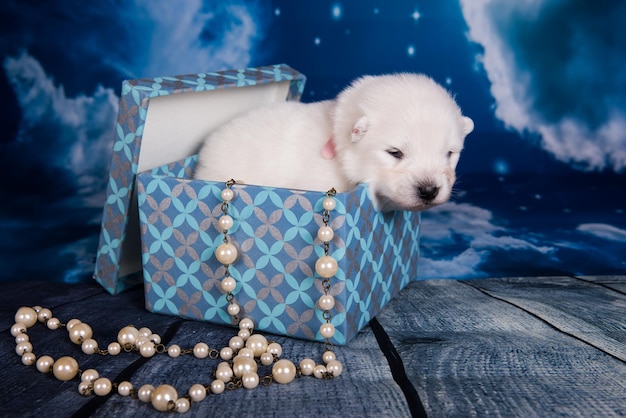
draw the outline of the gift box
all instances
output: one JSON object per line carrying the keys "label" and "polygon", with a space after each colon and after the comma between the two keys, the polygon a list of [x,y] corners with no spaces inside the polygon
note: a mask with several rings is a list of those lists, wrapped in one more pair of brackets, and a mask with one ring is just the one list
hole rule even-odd
{"label": "gift box", "polygon": [[[95,275],[96,279],[111,293],[116,293],[143,280],[147,309],[154,312],[225,324],[234,324],[226,311],[227,297],[218,284],[224,276],[224,267],[215,257],[215,250],[224,237],[217,227],[217,219],[222,215],[220,194],[228,178],[213,182],[191,179],[197,151],[203,139],[220,124],[259,105],[280,100],[299,100],[304,87],[305,77],[285,64],[239,70],[128,81],[123,85],[114,152]],[[323,293],[322,279],[316,276],[314,265],[325,250],[316,235],[322,223],[322,202],[326,194],[319,192],[236,184],[233,188],[236,198],[229,204],[229,213],[236,221],[227,234],[239,250],[239,257],[229,268],[229,274],[238,281],[233,296],[242,309],[241,316],[252,317],[258,330],[305,339],[325,341],[319,334],[319,326],[324,320],[316,302]],[[336,331],[331,343],[344,345],[412,280],[416,280],[419,251],[419,213],[401,211],[385,213],[376,212],[369,198],[366,185],[359,185],[353,191],[336,194],[337,207],[332,211],[330,225],[336,231],[328,251],[338,261],[339,270],[331,280],[330,292],[336,300],[331,319]]]}

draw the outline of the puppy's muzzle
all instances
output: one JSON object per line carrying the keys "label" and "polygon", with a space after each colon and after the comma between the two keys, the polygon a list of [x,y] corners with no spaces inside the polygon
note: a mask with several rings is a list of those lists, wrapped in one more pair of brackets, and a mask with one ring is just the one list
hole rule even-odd
{"label": "puppy's muzzle", "polygon": [[417,194],[420,199],[426,204],[431,203],[437,196],[439,192],[439,187],[435,186],[431,184],[421,185],[417,187]]}

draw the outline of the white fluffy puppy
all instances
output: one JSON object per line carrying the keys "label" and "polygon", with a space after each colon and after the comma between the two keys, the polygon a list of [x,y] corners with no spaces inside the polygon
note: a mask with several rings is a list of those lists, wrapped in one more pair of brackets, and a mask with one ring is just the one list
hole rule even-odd
{"label": "white fluffy puppy", "polygon": [[456,178],[455,171],[466,135],[474,129],[472,119],[462,115],[458,106],[446,90],[427,76],[415,74],[396,74],[375,77],[367,76],[358,79],[334,100],[307,104],[295,102],[285,102],[256,109],[227,123],[209,136],[200,150],[194,178],[216,181],[225,181],[232,178],[251,184],[286,188],[325,191],[333,187],[342,193],[361,183],[367,183],[371,199],[378,210],[423,210],[448,201]]}

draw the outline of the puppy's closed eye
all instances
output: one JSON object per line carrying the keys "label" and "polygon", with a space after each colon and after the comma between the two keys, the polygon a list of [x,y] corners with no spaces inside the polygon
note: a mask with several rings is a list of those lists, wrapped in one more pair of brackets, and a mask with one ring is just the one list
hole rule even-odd
{"label": "puppy's closed eye", "polygon": [[385,151],[387,152],[387,153],[395,158],[399,160],[403,158],[404,157],[404,153],[398,149],[396,148],[391,148]]}

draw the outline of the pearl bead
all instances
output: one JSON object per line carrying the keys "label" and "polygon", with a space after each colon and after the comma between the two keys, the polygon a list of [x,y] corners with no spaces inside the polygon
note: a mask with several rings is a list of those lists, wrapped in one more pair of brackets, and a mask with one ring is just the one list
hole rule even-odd
{"label": "pearl bead", "polygon": [[330,197],[326,197],[323,202],[323,209],[330,211],[335,209],[336,205],[336,202],[334,198]]}
{"label": "pearl bead", "polygon": [[246,347],[250,348],[253,352],[254,357],[260,357],[263,353],[267,351],[268,346],[268,342],[266,338],[262,335],[258,334],[253,334],[247,339],[246,343]]}
{"label": "pearl bead", "polygon": [[249,330],[245,329],[240,329],[238,332],[238,336],[239,336],[245,341],[247,341],[251,334]]}
{"label": "pearl bead", "polygon": [[134,345],[136,341],[139,336],[139,332],[136,328],[131,326],[128,326],[121,329],[118,334],[117,339],[118,343],[122,346],[129,344]]}
{"label": "pearl bead", "polygon": [[55,377],[59,380],[64,381],[68,381],[74,378],[78,372],[78,362],[73,358],[68,356],[64,356],[55,361],[52,368],[53,373]]}
{"label": "pearl bead", "polygon": [[315,269],[319,276],[323,278],[331,278],[336,274],[338,270],[338,266],[337,262],[333,257],[329,256],[322,256],[317,260],[315,265]]}
{"label": "pearl bead", "polygon": [[274,380],[279,383],[283,384],[287,384],[291,382],[295,377],[296,371],[296,367],[290,360],[282,359],[277,361],[274,365],[272,369],[272,375]]}
{"label": "pearl bead", "polygon": [[61,323],[59,319],[54,317],[52,318],[51,318],[46,322],[46,326],[51,330],[55,330],[59,328]]}
{"label": "pearl bead", "polygon": [[93,390],[96,395],[100,396],[104,396],[108,395],[111,391],[113,386],[112,387],[112,383],[108,378],[103,377],[96,379],[93,383]]}
{"label": "pearl bead", "polygon": [[199,402],[205,399],[207,395],[207,393],[206,389],[203,385],[199,384],[195,384],[190,387],[190,388],[188,392],[189,396],[193,402]]}
{"label": "pearl bead", "polygon": [[181,349],[179,345],[173,344],[167,350],[169,357],[174,358],[179,357],[181,353]]}
{"label": "pearl bead", "polygon": [[84,340],[82,344],[81,345],[81,350],[86,354],[90,355],[95,353],[98,347],[98,344],[96,340],[90,338],[85,340]]}
{"label": "pearl bead", "polygon": [[193,349],[193,353],[196,358],[203,359],[209,356],[209,347],[206,343],[200,342],[195,345]]}
{"label": "pearl bead", "polygon": [[140,336],[145,337],[149,337],[152,333],[151,329],[147,327],[143,327],[138,330],[139,337]]}
{"label": "pearl bead", "polygon": [[251,333],[254,327],[254,323],[252,319],[250,318],[242,318],[239,323],[239,328],[242,329],[248,329]]}
{"label": "pearl bead", "polygon": [[93,392],[93,387],[91,383],[89,382],[81,381],[78,386],[78,392],[83,396],[90,396]]}
{"label": "pearl bead", "polygon": [[46,308],[42,308],[41,310],[37,311],[37,317],[39,322],[44,323],[49,320],[52,316],[52,314],[51,310]]}
{"label": "pearl bead", "polygon": [[132,393],[133,387],[132,383],[128,381],[124,381],[118,384],[118,394],[122,396],[128,396]]}
{"label": "pearl bead", "polygon": [[139,349],[142,348],[140,347],[146,343],[151,343],[148,337],[143,336],[139,336],[136,340],[135,343],[135,347]]}
{"label": "pearl bead", "polygon": [[25,333],[19,333],[15,338],[15,343],[18,344],[22,342],[28,342],[30,341],[30,337]]}
{"label": "pearl bead", "polygon": [[20,307],[17,311],[15,315],[15,323],[22,323],[27,328],[31,327],[37,322],[38,318],[38,314],[33,308],[29,307]]}
{"label": "pearl bead", "polygon": [[232,189],[228,188],[225,189],[221,191],[221,199],[227,202],[231,201],[234,197],[234,193]]}
{"label": "pearl bead", "polygon": [[225,232],[232,228],[234,221],[232,217],[228,215],[222,215],[218,220],[218,228],[220,232]]}
{"label": "pearl bead", "polygon": [[18,322],[14,324],[11,329],[11,334],[13,337],[17,337],[17,335],[24,333],[26,333],[26,328],[25,324],[21,323],[22,322]]}
{"label": "pearl bead", "polygon": [[223,264],[228,265],[232,264],[237,258],[238,254],[237,248],[232,244],[228,243],[224,243],[219,245],[216,251],[215,255],[219,262]]}
{"label": "pearl bead", "polygon": [[233,375],[233,370],[228,366],[226,367],[218,367],[215,373],[215,377],[219,380],[225,382],[229,382]]}
{"label": "pearl bead", "polygon": [[220,394],[224,392],[225,388],[225,384],[223,381],[219,380],[214,380],[211,384],[211,392],[215,394]]}
{"label": "pearl bead", "polygon": [[148,336],[149,341],[150,341],[155,344],[160,344],[161,342],[161,336],[153,333]]}
{"label": "pearl bead", "polygon": [[275,342],[268,344],[267,351],[269,353],[276,356],[276,357],[280,357],[282,354],[282,349],[281,345]]}
{"label": "pearl bead", "polygon": [[229,346],[232,350],[236,351],[244,347],[244,342],[242,338],[238,336],[233,336],[229,341]]}
{"label": "pearl bead", "polygon": [[90,382],[92,382],[100,377],[98,372],[94,369],[88,369],[81,373],[81,381]]}
{"label": "pearl bead", "polygon": [[320,333],[324,338],[328,339],[333,337],[335,333],[335,328],[333,324],[329,323],[323,323],[320,327]]}
{"label": "pearl bead", "polygon": [[32,352],[33,348],[32,344],[31,343],[27,341],[28,342],[22,342],[17,344],[15,349],[16,353],[20,356],[23,356],[24,354]]}
{"label": "pearl bead", "polygon": [[299,364],[302,375],[309,376],[313,374],[314,369],[316,365],[314,361],[313,360],[309,358],[305,358]]}
{"label": "pearl bead", "polygon": [[321,379],[325,376],[326,372],[326,367],[323,365],[317,365],[314,367],[313,374],[315,378]]}
{"label": "pearl bead", "polygon": [[66,328],[68,332],[76,325],[82,322],[78,319],[74,318],[69,320],[66,325]]}
{"label": "pearl bead", "polygon": [[254,352],[251,348],[247,347],[243,347],[245,348],[240,349],[236,357],[234,358],[241,357],[250,358],[254,358]]}
{"label": "pearl bead", "polygon": [[243,357],[235,357],[233,364],[233,372],[236,377],[241,377],[245,374],[251,372],[255,372],[256,374],[257,368],[257,364],[255,360],[251,358]]}
{"label": "pearl bead", "polygon": [[221,349],[220,354],[220,358],[223,360],[227,361],[231,359],[232,359],[234,353],[232,348],[228,347],[225,347]]}
{"label": "pearl bead", "polygon": [[261,353],[260,360],[262,365],[267,366],[272,364],[274,360],[274,356],[271,354],[267,352],[262,354]]}
{"label": "pearl bead", "polygon": [[167,411],[171,409],[175,404],[178,397],[177,391],[173,386],[164,384],[157,387],[151,394],[151,403],[154,408],[159,411]]}
{"label": "pearl bead", "polygon": [[229,315],[234,316],[238,315],[240,311],[240,306],[236,303],[230,303],[227,308],[227,311]]}
{"label": "pearl bead", "polygon": [[37,361],[36,366],[38,371],[42,373],[49,373],[52,369],[54,363],[54,359],[51,357],[47,355],[40,357]]}
{"label": "pearl bead", "polygon": [[91,338],[93,334],[92,330],[90,326],[84,323],[75,324],[69,332],[69,337],[71,341],[75,344],[82,344],[83,341]]}
{"label": "pearl bead", "polygon": [[342,365],[339,361],[335,360],[333,360],[327,363],[326,367],[327,371],[333,374],[334,377],[337,377],[341,375],[343,369]]}
{"label": "pearl bead", "polygon": [[233,292],[235,289],[237,284],[236,280],[232,277],[231,276],[227,276],[222,279],[220,283],[220,286],[223,292],[228,293]]}
{"label": "pearl bead", "polygon": [[324,294],[326,295],[322,295],[319,299],[318,302],[320,309],[325,310],[332,310],[335,304],[335,301],[333,296],[329,294]]}
{"label": "pearl bead", "polygon": [[32,309],[34,309],[37,313],[42,309],[44,309],[41,306],[37,305],[33,306]]}
{"label": "pearl bead", "polygon": [[111,355],[115,355],[113,356],[120,354],[121,350],[121,346],[120,344],[116,342],[113,342],[109,344],[107,348],[107,352]]}
{"label": "pearl bead", "polygon": [[145,358],[149,358],[155,355],[156,353],[156,348],[154,344],[148,341],[149,342],[143,343],[139,349],[139,351],[140,355]]}
{"label": "pearl bead", "polygon": [[322,358],[324,362],[324,363],[328,363],[337,359],[334,352],[329,350],[324,352]]}
{"label": "pearl bead", "polygon": [[318,231],[317,237],[323,242],[330,242],[333,238],[334,236],[334,232],[332,228],[327,226],[322,226]]}
{"label": "pearl bead", "polygon": [[135,343],[135,347],[138,349],[140,349],[142,345],[147,344],[152,344],[152,342],[148,339],[149,338],[144,336],[140,336],[136,339]]}
{"label": "pearl bead", "polygon": [[36,356],[34,353],[30,352],[28,352],[23,355],[21,360],[23,364],[29,366],[35,363],[36,361]]}
{"label": "pearl bead", "polygon": [[175,406],[174,410],[179,413],[184,413],[188,412],[191,406],[190,401],[186,398],[180,398],[175,401]]}
{"label": "pearl bead", "polygon": [[255,372],[251,372],[243,375],[242,379],[242,383],[245,388],[249,389],[253,389],[257,387],[259,383],[259,377],[257,373]]}
{"label": "pearl bead", "polygon": [[146,384],[142,386],[138,390],[137,395],[138,399],[146,403],[151,401],[151,395],[155,388],[151,385],[150,384]]}

